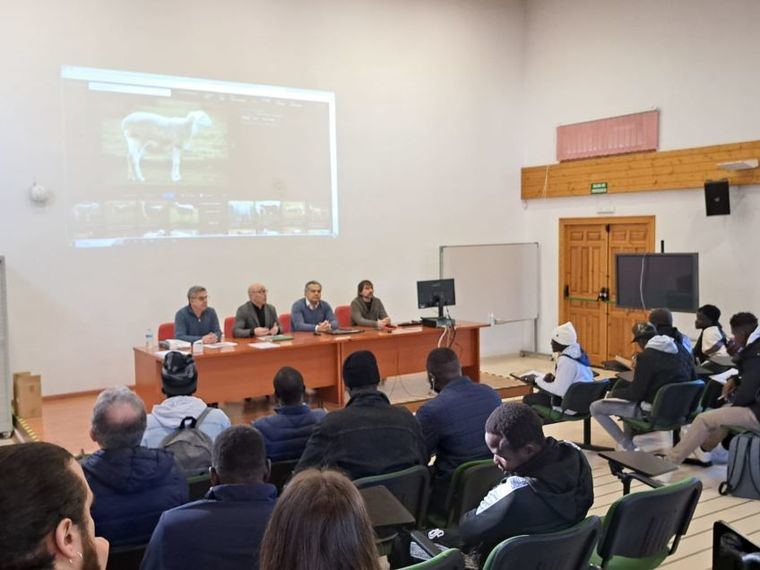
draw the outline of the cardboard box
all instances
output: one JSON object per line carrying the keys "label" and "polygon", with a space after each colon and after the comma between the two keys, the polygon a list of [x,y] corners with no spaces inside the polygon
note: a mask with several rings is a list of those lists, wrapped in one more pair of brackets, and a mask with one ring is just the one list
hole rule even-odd
{"label": "cardboard box", "polygon": [[14,397],[14,407],[16,415],[23,418],[34,418],[41,417],[42,413],[41,380],[41,375],[33,375],[28,372],[13,373]]}

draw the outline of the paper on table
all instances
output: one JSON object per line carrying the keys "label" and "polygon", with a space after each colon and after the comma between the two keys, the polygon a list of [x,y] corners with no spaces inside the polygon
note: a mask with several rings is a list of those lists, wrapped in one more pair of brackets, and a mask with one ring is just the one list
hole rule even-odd
{"label": "paper on table", "polygon": [[422,326],[416,327],[400,327],[391,330],[391,334],[402,334],[413,333],[422,331]]}
{"label": "paper on table", "polygon": [[280,346],[281,345],[271,342],[258,342],[254,343],[249,343],[249,346],[253,348],[260,349],[266,349],[279,348]]}
{"label": "paper on table", "polygon": [[232,342],[226,342],[222,341],[224,342],[219,342],[207,344],[204,345],[205,348],[215,348],[232,347],[236,346],[236,343]]}
{"label": "paper on table", "polygon": [[524,378],[531,376],[534,376],[533,381],[541,380],[544,378],[545,374],[541,372],[534,370],[529,370],[518,375],[519,377]]}
{"label": "paper on table", "polygon": [[709,376],[709,378],[718,382],[721,384],[725,384],[729,378],[733,376],[738,375],[738,371],[736,368],[732,368],[722,373]]}

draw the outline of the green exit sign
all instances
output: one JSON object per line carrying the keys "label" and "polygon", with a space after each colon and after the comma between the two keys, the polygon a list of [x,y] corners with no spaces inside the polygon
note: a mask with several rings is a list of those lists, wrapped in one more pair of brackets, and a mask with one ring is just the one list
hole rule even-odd
{"label": "green exit sign", "polygon": [[591,183],[590,188],[590,194],[603,194],[607,193],[608,186],[606,182],[597,182],[595,183]]}

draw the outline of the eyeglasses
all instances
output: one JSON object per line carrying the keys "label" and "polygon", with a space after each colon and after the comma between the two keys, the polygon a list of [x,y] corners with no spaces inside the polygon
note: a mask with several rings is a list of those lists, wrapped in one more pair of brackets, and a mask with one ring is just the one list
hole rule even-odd
{"label": "eyeglasses", "polygon": [[207,301],[208,299],[208,295],[204,295],[206,296],[196,296],[192,298],[198,300],[203,301]]}

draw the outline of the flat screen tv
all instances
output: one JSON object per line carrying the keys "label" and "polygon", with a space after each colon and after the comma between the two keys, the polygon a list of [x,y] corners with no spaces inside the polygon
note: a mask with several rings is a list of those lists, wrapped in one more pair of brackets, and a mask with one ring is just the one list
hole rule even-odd
{"label": "flat screen tv", "polygon": [[676,253],[658,254],[616,254],[617,306],[634,309],[650,309],[658,307],[665,307],[677,312],[696,312],[699,306],[698,275],[698,253]]}

